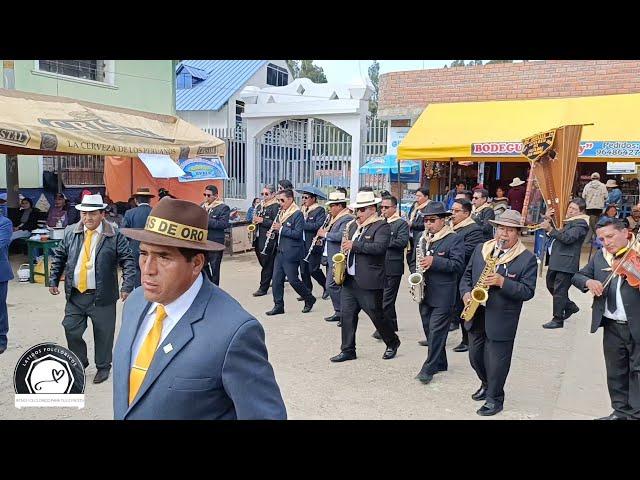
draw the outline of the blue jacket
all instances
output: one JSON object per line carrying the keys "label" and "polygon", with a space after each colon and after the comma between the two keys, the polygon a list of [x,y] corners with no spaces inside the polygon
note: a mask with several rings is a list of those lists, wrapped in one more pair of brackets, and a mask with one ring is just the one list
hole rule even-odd
{"label": "blue jacket", "polygon": [[303,235],[304,217],[302,212],[296,210],[282,225],[279,235],[279,243],[277,249],[278,254],[282,255],[285,261],[299,263],[305,255]]}
{"label": "blue jacket", "polygon": [[[124,228],[144,228],[148,217],[152,209],[150,205],[144,204],[127,211],[125,213],[122,226]],[[132,239],[128,239],[137,268],[139,268],[138,262],[139,254],[139,248],[140,242]]]}
{"label": "blue jacket", "polygon": [[13,226],[12,222],[6,217],[0,217],[0,282],[6,282],[14,278],[12,269],[8,259],[8,248],[11,241]]}
{"label": "blue jacket", "polygon": [[622,193],[620,189],[618,188],[613,188],[609,193],[605,207],[609,205],[616,205],[619,210],[622,204]]}
{"label": "blue jacket", "polygon": [[[123,309],[122,324],[113,355],[113,403],[115,419],[189,419],[193,420],[236,419],[286,419],[286,410],[272,367],[269,362],[263,329],[259,322],[234,299],[205,278],[204,282],[193,303],[158,348],[136,398],[128,406],[131,349],[137,333],[138,327],[151,305],[144,297],[142,287],[136,289],[126,301]],[[165,347],[170,344],[173,348],[165,354]]]}

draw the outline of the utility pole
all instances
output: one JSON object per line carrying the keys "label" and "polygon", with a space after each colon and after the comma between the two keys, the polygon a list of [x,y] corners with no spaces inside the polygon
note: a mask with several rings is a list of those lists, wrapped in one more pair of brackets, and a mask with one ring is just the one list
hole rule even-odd
{"label": "utility pole", "polygon": [[[6,154],[6,175],[7,197],[7,207],[12,208],[19,208],[19,195],[18,197],[19,185],[18,156],[14,154]],[[3,66],[4,88],[13,90],[15,87],[14,60],[3,60]]]}

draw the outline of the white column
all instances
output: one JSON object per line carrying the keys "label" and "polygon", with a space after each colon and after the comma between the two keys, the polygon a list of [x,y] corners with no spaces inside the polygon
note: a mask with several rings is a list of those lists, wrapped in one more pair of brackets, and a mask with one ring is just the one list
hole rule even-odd
{"label": "white column", "polygon": [[351,149],[351,167],[350,190],[350,196],[351,202],[356,202],[356,196],[360,186],[360,176],[359,171],[362,161],[362,140],[366,134],[366,117],[360,115],[359,128],[355,128],[350,132],[352,136]]}
{"label": "white column", "polygon": [[256,143],[259,127],[255,122],[248,119],[247,123],[246,136],[246,199],[251,200],[257,196],[259,178],[258,177],[259,170],[257,164]]}

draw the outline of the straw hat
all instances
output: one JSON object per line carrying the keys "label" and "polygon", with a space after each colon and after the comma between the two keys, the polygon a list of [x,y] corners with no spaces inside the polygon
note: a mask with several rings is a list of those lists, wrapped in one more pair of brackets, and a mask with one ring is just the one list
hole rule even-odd
{"label": "straw hat", "polygon": [[346,195],[343,192],[339,191],[334,191],[329,194],[329,199],[325,204],[325,205],[329,205],[339,203],[347,203],[348,199],[347,201]]}
{"label": "straw hat", "polygon": [[615,179],[610,179],[608,180],[607,181],[605,186],[608,188],[611,188],[618,187],[617,183]]}
{"label": "straw hat", "polygon": [[352,210],[378,204],[378,203],[382,202],[380,198],[376,198],[374,192],[370,191],[361,191],[357,193],[356,202],[349,205],[349,208]]}
{"label": "straw hat", "polygon": [[123,228],[119,230],[127,237],[146,243],[181,248],[187,248],[205,251],[221,251],[225,248],[222,244],[207,240],[208,228],[208,213],[196,204],[189,201],[175,199],[165,197],[151,210],[144,229],[136,228]]}
{"label": "straw hat", "polygon": [[102,197],[99,193],[94,195],[84,195],[81,203],[75,206],[76,209],[82,211],[90,211],[103,210],[108,206],[103,201]]}
{"label": "straw hat", "polygon": [[155,196],[150,190],[148,187],[141,187],[137,189],[137,191],[131,196],[142,196],[155,197]]}
{"label": "straw hat", "polygon": [[522,180],[518,177],[515,177],[511,183],[510,182],[509,186],[514,187],[522,185],[526,183],[526,182]]}
{"label": "straw hat", "polygon": [[492,225],[497,226],[501,225],[503,226],[519,228],[526,228],[526,226],[522,224],[522,216],[517,210],[509,209],[503,212],[500,216],[499,220],[488,220]]}

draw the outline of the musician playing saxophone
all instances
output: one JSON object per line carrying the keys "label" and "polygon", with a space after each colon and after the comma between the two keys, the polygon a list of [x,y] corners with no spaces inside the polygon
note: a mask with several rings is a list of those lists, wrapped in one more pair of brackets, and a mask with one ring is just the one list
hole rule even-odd
{"label": "musician playing saxophone", "polygon": [[452,312],[456,298],[455,290],[458,278],[464,268],[464,245],[462,236],[456,234],[446,221],[451,215],[442,202],[431,201],[423,211],[425,231],[430,237],[428,251],[424,252],[425,246],[420,237],[415,239],[415,249],[416,264],[416,271],[423,270],[424,296],[419,305],[419,310],[426,339],[428,343],[428,355],[416,378],[426,384],[430,382],[435,374],[447,370],[448,364],[445,349]]}
{"label": "musician playing saxophone", "polygon": [[305,303],[302,313],[309,313],[316,300],[310,290],[303,284],[298,275],[299,264],[305,254],[303,238],[303,230],[304,218],[299,208],[294,201],[294,192],[290,189],[285,189],[277,194],[277,198],[280,205],[280,213],[271,228],[279,233],[277,238],[276,257],[274,263],[273,280],[273,291],[274,306],[266,315],[275,315],[284,314],[284,282],[286,277],[294,290],[303,298]]}
{"label": "musician playing saxophone", "polygon": [[[313,277],[323,290],[323,298],[326,298],[325,294],[326,288],[326,278],[321,268],[322,245],[313,245],[313,242],[319,240],[322,244],[322,239],[316,237],[317,232],[324,224],[327,216],[327,212],[318,202],[318,198],[327,199],[322,191],[312,186],[305,186],[295,190],[301,194],[302,204],[301,210],[304,217],[303,236],[305,243],[305,256],[306,260],[303,259],[300,264],[300,271],[302,281],[311,292],[313,288],[312,279]],[[297,297],[300,302],[302,297]],[[310,255],[306,254],[310,251]]]}
{"label": "musician playing saxophone", "polygon": [[[469,338],[469,356],[471,365],[481,382],[481,387],[471,396],[475,401],[485,400],[484,405],[476,413],[482,416],[494,415],[503,410],[504,396],[504,387],[510,367],[514,342],[523,303],[531,299],[534,295],[536,284],[537,261],[535,256],[523,246],[519,238],[520,230],[525,227],[521,223],[521,214],[516,210],[506,210],[499,219],[491,221],[496,228],[495,239],[478,245],[474,251],[461,279],[459,290],[465,304],[470,301],[472,291],[485,267],[485,261],[495,253],[496,258],[496,272],[487,274],[486,281],[488,296],[485,306],[479,306],[471,321],[465,322],[464,328],[468,328]],[[496,247],[497,241],[503,242],[499,251]]]}
{"label": "musician playing saxophone", "polygon": [[258,290],[252,294],[256,297],[266,295],[271,284],[273,273],[277,236],[269,242],[266,252],[263,254],[265,244],[267,240],[267,235],[276,217],[279,210],[279,204],[274,195],[274,187],[270,185],[266,185],[261,191],[262,201],[260,205],[254,213],[253,221],[257,226],[254,242],[255,251],[261,268],[260,284]]}
{"label": "musician playing saxophone", "polygon": [[326,229],[320,228],[316,234],[321,238],[325,238],[325,242],[323,255],[327,257],[326,282],[326,289],[329,293],[334,309],[334,314],[324,319],[329,322],[340,322],[341,318],[341,302],[340,298],[341,286],[337,285],[334,280],[332,257],[341,250],[341,244],[345,227],[354,217],[347,208],[347,202],[346,193],[342,191],[334,191],[329,194],[329,200],[324,204],[328,207],[331,217],[331,221]]}
{"label": "musician playing saxophone", "polygon": [[355,339],[359,313],[362,309],[371,319],[387,347],[383,355],[383,359],[394,358],[400,345],[400,340],[393,330],[393,325],[384,317],[382,305],[385,276],[385,257],[390,239],[390,227],[383,217],[377,216],[376,205],[381,201],[370,191],[359,191],[355,203],[349,206],[356,212],[357,220],[349,223],[341,245],[341,252],[346,255],[347,270],[341,291],[342,313],[342,336],[341,353],[331,358],[332,363],[356,359],[356,344]]}

